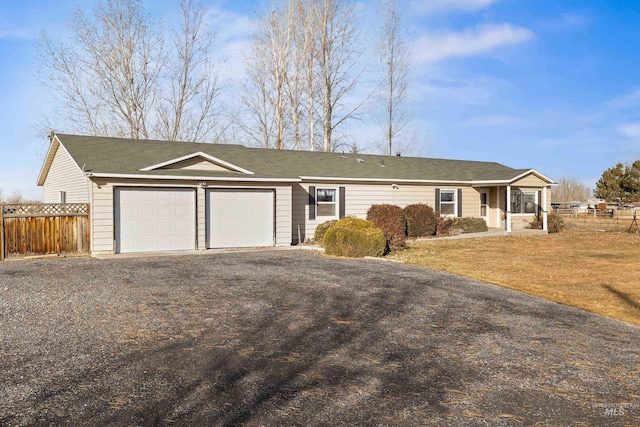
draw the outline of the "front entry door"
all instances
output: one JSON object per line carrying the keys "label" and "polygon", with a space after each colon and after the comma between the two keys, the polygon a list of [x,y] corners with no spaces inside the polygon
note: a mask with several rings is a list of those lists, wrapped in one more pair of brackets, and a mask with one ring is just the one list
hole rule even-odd
{"label": "front entry door", "polygon": [[488,192],[486,191],[481,191],[480,194],[480,209],[479,216],[484,219],[488,227],[489,225],[490,227],[489,218],[489,213]]}

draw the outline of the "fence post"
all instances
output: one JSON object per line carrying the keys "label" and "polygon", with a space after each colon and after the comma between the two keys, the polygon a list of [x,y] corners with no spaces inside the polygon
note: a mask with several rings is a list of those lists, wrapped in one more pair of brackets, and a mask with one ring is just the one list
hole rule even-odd
{"label": "fence post", "polygon": [[4,216],[3,214],[4,208],[2,204],[0,204],[0,261],[4,261],[4,251],[5,253],[4,246]]}

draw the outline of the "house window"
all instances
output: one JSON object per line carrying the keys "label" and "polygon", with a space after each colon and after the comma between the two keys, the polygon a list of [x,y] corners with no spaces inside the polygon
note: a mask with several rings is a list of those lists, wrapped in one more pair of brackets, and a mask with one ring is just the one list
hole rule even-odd
{"label": "house window", "polygon": [[480,195],[480,217],[487,217],[488,215],[488,196],[487,192],[481,192]]}
{"label": "house window", "polygon": [[451,190],[441,189],[440,192],[440,209],[441,215],[446,216],[456,216],[456,190]]}
{"label": "house window", "polygon": [[537,196],[537,192],[526,192],[519,190],[511,190],[511,212],[515,214],[535,214],[537,207],[537,202],[536,200]]}
{"label": "house window", "polygon": [[524,195],[524,213],[528,213],[533,214],[536,212],[536,193],[534,192],[525,192]]}
{"label": "house window", "polygon": [[337,217],[337,190],[334,188],[317,188],[316,193],[316,215],[319,217]]}

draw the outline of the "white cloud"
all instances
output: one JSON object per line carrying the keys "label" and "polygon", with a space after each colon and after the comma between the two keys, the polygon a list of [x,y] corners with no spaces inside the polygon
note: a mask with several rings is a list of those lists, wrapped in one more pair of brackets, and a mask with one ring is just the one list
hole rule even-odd
{"label": "white cloud", "polygon": [[497,2],[499,0],[410,0],[410,9],[415,13],[427,15],[455,10],[466,11],[472,11],[484,9]]}
{"label": "white cloud", "polygon": [[621,125],[618,127],[618,131],[625,136],[631,138],[640,138],[640,123],[628,123]]}
{"label": "white cloud", "polygon": [[513,26],[509,24],[489,24],[478,26],[470,30],[459,32],[425,34],[414,41],[411,48],[412,57],[416,64],[433,63],[456,57],[466,57],[482,55],[500,47],[517,45],[525,42],[533,38],[534,34],[526,28]]}

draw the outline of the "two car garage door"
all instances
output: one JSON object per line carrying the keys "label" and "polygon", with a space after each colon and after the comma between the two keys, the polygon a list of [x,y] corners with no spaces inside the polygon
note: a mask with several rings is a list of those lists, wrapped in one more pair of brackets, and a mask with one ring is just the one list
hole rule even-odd
{"label": "two car garage door", "polygon": [[[196,193],[194,189],[136,188],[119,187],[115,192],[116,252],[121,253],[184,250],[196,250]],[[274,194],[272,190],[247,190],[213,189],[207,191],[207,248],[216,248],[274,246]]]}

